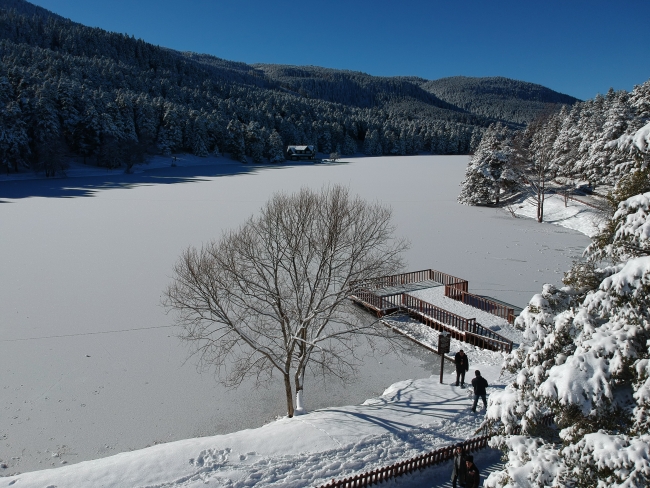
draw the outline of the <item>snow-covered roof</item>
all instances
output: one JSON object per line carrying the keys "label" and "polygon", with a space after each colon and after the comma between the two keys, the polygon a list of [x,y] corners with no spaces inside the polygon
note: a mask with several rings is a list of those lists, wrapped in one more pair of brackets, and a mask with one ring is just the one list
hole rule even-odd
{"label": "snow-covered roof", "polygon": [[303,151],[307,150],[314,151],[314,146],[312,145],[291,145],[289,146],[288,146],[287,150],[291,151],[292,150],[296,150]]}

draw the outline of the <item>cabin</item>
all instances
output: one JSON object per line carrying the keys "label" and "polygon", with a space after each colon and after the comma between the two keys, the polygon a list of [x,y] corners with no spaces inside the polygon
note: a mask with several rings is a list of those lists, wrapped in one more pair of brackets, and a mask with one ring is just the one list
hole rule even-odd
{"label": "cabin", "polygon": [[286,155],[286,159],[295,161],[305,159],[310,160],[314,160],[316,156],[316,151],[313,145],[291,145],[287,147]]}

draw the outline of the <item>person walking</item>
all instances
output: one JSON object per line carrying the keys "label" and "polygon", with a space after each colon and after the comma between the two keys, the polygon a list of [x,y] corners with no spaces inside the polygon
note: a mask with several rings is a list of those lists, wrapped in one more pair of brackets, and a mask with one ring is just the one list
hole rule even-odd
{"label": "person walking", "polygon": [[474,463],[472,454],[471,455],[466,456],[466,488],[479,488],[480,478],[480,474],[479,470]]}
{"label": "person walking", "polygon": [[487,381],[481,375],[480,371],[476,369],[475,373],[475,377],[471,383],[474,390],[474,400],[472,408],[472,412],[476,412],[476,409],[479,397],[481,397],[483,401],[485,409],[487,409],[486,388],[489,386]]}
{"label": "person walking", "polygon": [[466,455],[463,448],[463,445],[460,443],[455,446],[454,453],[452,474],[451,479],[453,488],[457,488],[457,482],[461,487],[465,487],[466,481]]}
{"label": "person walking", "polygon": [[462,387],[466,386],[465,385],[464,381],[465,379],[465,373],[469,370],[469,365],[468,358],[462,349],[454,356],[456,368],[457,377],[456,382],[456,386],[459,386],[459,379]]}

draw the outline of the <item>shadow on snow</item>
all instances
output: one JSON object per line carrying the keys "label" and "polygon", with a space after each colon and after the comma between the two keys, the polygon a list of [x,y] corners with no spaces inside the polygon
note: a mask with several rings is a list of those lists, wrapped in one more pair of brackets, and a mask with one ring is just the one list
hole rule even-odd
{"label": "shadow on snow", "polygon": [[[292,168],[302,166],[311,166],[322,163],[318,161],[305,161],[277,164],[244,164],[233,161],[221,161],[214,164],[187,166],[149,168],[145,165],[137,167],[135,173],[128,174],[119,169],[109,174],[60,177],[55,178],[0,180],[0,203],[8,203],[12,200],[34,197],[59,198],[91,197],[101,190],[133,188],[143,186],[202,182],[214,177],[233,176],[255,173],[260,170]],[[343,162],[327,163],[331,165],[347,164]]]}

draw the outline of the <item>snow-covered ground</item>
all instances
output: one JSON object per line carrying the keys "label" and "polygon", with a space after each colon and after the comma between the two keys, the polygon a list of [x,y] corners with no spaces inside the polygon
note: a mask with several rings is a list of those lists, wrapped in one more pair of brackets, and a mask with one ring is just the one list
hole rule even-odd
{"label": "snow-covered ground", "polygon": [[[544,204],[544,220],[545,222],[557,225],[580,232],[590,237],[595,236],[598,232],[600,226],[604,223],[603,216],[597,212],[594,208],[574,200],[565,200],[563,196],[559,194],[554,194],[546,196]],[[510,207],[518,216],[536,219],[536,207],[527,202],[522,202]]]}
{"label": "snow-covered ground", "polygon": [[411,292],[409,294],[461,317],[468,318],[475,318],[477,322],[485,327],[497,331],[500,327],[507,326],[508,322],[504,319],[461,302],[445,296],[444,293],[444,286],[437,286],[439,287],[428,288]]}
{"label": "snow-covered ground", "polygon": [[[188,462],[204,449],[234,449],[235,442],[263,442],[268,431],[280,439],[279,430],[290,423],[304,427],[304,417],[267,424],[263,440],[259,430],[234,434],[238,430],[260,426],[283,413],[282,392],[277,388],[250,390],[250,384],[231,392],[220,387],[209,373],[200,375],[173,333],[172,320],[160,306],[160,294],[168,282],[172,265],[185,247],[202,243],[241,223],[279,189],[294,191],[305,185],[317,188],[329,183],[344,183],[363,197],[392,205],[399,234],[409,237],[413,245],[406,255],[410,269],[434,268],[469,280],[471,292],[488,295],[523,307],[544,282],[556,283],[589,241],[584,235],[556,226],[512,217],[502,209],[465,207],[455,202],[467,157],[410,157],[358,158],[335,164],[296,164],[274,167],[239,164],[223,158],[183,162],[183,157],[172,168],[169,159],[131,176],[115,172],[94,176],[32,181],[0,179],[0,277],[0,317],[0,366],[3,372],[0,406],[4,420],[0,426],[0,464],[7,463],[6,474],[107,457],[49,472],[19,475],[21,486],[64,485],[67,476],[88,476],[112,470],[111,476],[158,476],[146,471],[151,467],[170,484],[199,471],[224,477],[224,470],[197,468]],[[345,405],[357,405],[380,394],[390,384],[406,378],[428,378],[437,362],[416,353],[404,362],[388,356],[368,358],[357,382],[346,386],[313,383],[305,385],[308,411],[332,405],[323,419]],[[470,406],[462,390],[457,410],[437,418],[401,413],[409,420],[398,435],[430,426],[431,436],[451,440],[454,430],[442,422],[462,413]],[[420,380],[410,403],[453,393],[433,388],[434,380]],[[285,455],[304,456],[281,442],[260,448],[259,462]],[[470,356],[471,366],[479,364],[491,383],[496,381],[499,360]],[[389,402],[383,406],[371,405],[374,430],[396,406]],[[370,431],[360,436],[397,435],[393,431]],[[122,452],[171,441],[180,441],[132,453]],[[321,449],[342,449],[333,440]],[[458,438],[471,434],[472,422],[467,430],[458,431]],[[259,448],[240,448],[240,456]],[[312,454],[322,447],[313,439]],[[168,452],[161,459],[148,453]],[[138,486],[116,481],[112,486]],[[88,175],[91,169],[79,168],[80,174]]]}
{"label": "snow-covered ground", "polygon": [[[328,480],[371,470],[476,436],[483,415],[470,413],[472,398],[470,389],[454,387],[455,374],[446,369],[446,377],[441,385],[438,374],[426,378],[405,380],[391,385],[379,397],[367,400],[360,405],[335,408],[326,408],[291,419],[283,418],[256,429],[243,430],[231,434],[172,442],[136,451],[56,469],[21,474],[0,481],[0,486],[15,486],[71,488],[86,486],[118,487],[229,486],[235,487],[266,486],[299,487],[324,485]],[[490,383],[488,392],[503,388],[509,379],[500,375],[501,354],[479,350],[467,344],[452,341],[452,350],[465,349],[470,361],[470,373],[479,368]],[[427,472],[425,479],[429,486],[446,481],[450,474],[447,466]],[[395,484],[412,484],[415,480],[397,480]]]}

